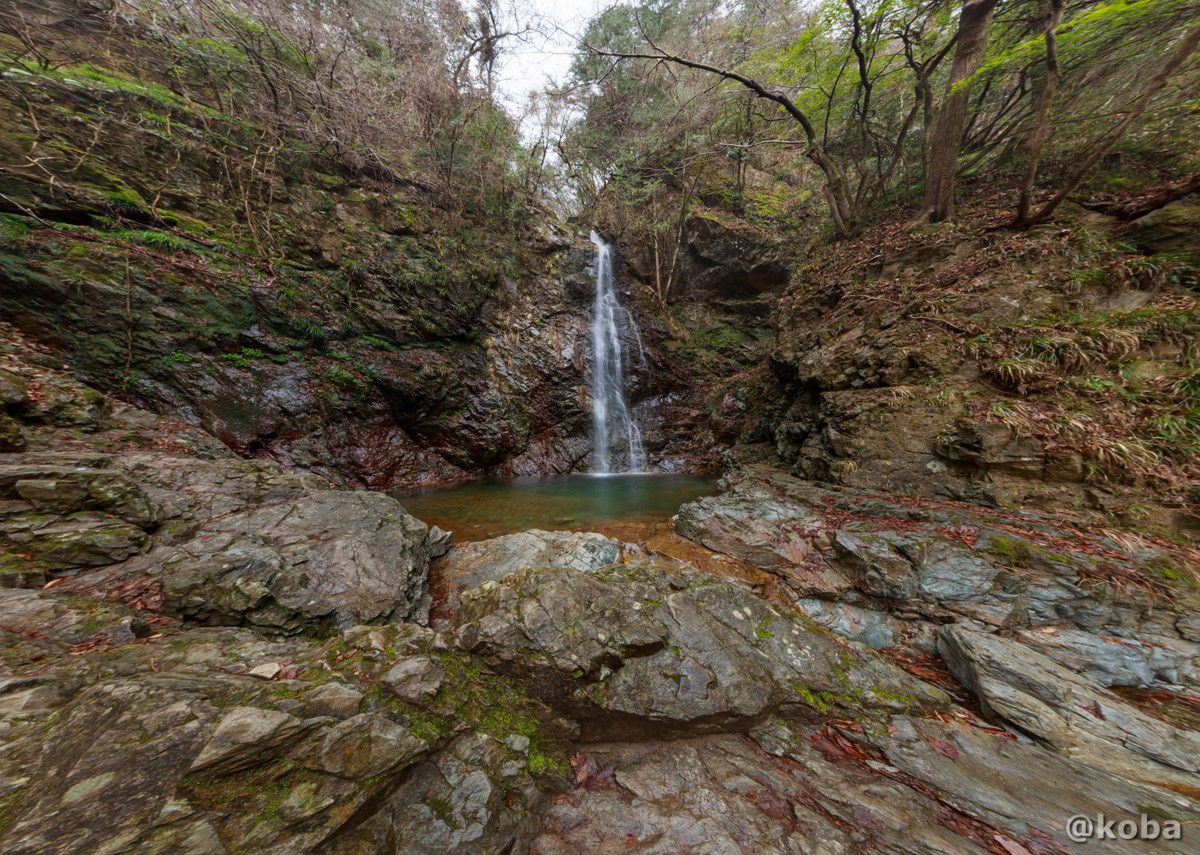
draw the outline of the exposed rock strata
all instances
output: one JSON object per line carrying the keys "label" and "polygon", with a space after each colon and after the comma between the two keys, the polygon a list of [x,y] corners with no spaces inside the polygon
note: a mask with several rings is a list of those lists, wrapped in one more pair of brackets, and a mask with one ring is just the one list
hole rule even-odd
{"label": "exposed rock strata", "polygon": [[[675,560],[592,534],[529,532],[447,550],[450,542],[383,495],[332,490],[323,479],[262,461],[238,461],[204,435],[110,402],[89,400],[67,382],[59,411],[81,413],[85,423],[21,419],[20,430],[42,449],[0,459],[4,586],[0,591],[0,849],[19,855],[306,853],[661,853],[925,853],[1200,852],[1190,824],[1179,841],[1070,841],[1065,826],[1071,815],[1200,822],[1195,690],[1200,627],[1190,588],[1151,581],[1141,571],[1179,559],[1178,549],[1075,530],[1047,519],[812,485],[764,466],[730,474],[723,494],[681,508],[677,530],[759,574],[705,575]],[[436,628],[423,626],[428,571],[442,601]]]}

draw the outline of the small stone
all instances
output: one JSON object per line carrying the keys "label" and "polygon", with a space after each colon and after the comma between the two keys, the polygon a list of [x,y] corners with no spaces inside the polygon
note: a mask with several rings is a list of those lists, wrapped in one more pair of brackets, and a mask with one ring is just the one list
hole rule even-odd
{"label": "small stone", "polygon": [[215,774],[227,774],[254,766],[271,759],[275,750],[296,740],[311,726],[286,712],[248,707],[234,707],[227,713],[191,765],[190,771],[206,770]]}
{"label": "small stone", "polygon": [[525,753],[530,745],[530,740],[525,736],[518,734],[511,734],[504,740],[504,744],[511,749],[519,753]]}
{"label": "small stone", "polygon": [[427,538],[431,558],[439,557],[446,554],[450,549],[453,543],[453,533],[442,529],[436,526],[432,526],[429,530]]}
{"label": "small stone", "polygon": [[350,716],[356,713],[363,697],[361,693],[341,683],[333,682],[315,688],[305,693],[303,699],[312,715],[327,715],[341,718]]}
{"label": "small stone", "polygon": [[281,672],[282,666],[277,663],[264,663],[249,670],[248,675],[266,680],[272,680]]}
{"label": "small stone", "polygon": [[414,656],[400,662],[383,676],[382,681],[392,693],[402,700],[412,703],[417,703],[435,694],[440,687],[445,676],[445,670],[439,663],[427,656]]}

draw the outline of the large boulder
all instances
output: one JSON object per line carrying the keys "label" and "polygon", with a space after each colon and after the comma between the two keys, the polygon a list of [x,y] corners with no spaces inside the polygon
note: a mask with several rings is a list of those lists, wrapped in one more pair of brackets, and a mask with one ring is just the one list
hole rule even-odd
{"label": "large boulder", "polygon": [[[446,654],[447,684],[436,700],[413,706],[372,688],[376,676],[387,669],[386,654],[365,650],[346,655],[349,634],[321,645],[310,640],[267,641],[246,629],[196,628],[148,637],[135,645],[120,641],[45,656],[58,639],[41,640],[40,674],[3,678],[4,670],[27,639],[0,626],[0,846],[0,852],[58,855],[105,853],[228,855],[232,851],[309,853],[402,851],[416,855],[455,852],[490,855],[526,850],[540,816],[565,773],[565,724],[472,659]],[[37,593],[67,611],[85,602],[57,590]]]}
{"label": "large boulder", "polygon": [[549,807],[531,849],[532,855],[796,855],[870,852],[891,855],[961,855],[1092,852],[1114,855],[1200,852],[1200,844],[1179,825],[1179,837],[1168,840],[1091,839],[1081,845],[1069,836],[1068,821],[1078,816],[1137,820],[1140,813],[1160,823],[1168,817],[1180,822],[1200,818],[1200,805],[1186,798],[1113,777],[1033,745],[1012,740],[964,722],[898,716],[885,728],[795,726],[773,719],[743,735],[713,735],[668,741],[585,745],[571,758],[576,768],[572,789]]}
{"label": "large boulder", "polygon": [[619,562],[622,552],[621,542],[597,533],[589,532],[550,531],[533,529],[482,541],[462,544],[454,547],[431,567],[431,591],[438,605],[437,614],[447,618],[456,611],[463,592],[488,581],[496,581],[527,566],[559,566],[586,571]]}
{"label": "large boulder", "polygon": [[[809,483],[759,464],[734,471],[724,479],[727,492],[683,505],[674,522],[678,534],[772,573],[796,600],[837,600],[859,607],[941,623],[967,619],[998,628],[1061,626],[1099,635],[1154,636],[1156,646],[1168,645],[1177,675],[1191,674],[1191,653],[1186,642],[1195,613],[1186,596],[1165,597],[1170,593],[1149,568],[1170,567],[1188,559],[1147,542],[1121,541],[1031,515],[995,512],[951,502],[908,498]],[[831,621],[855,637],[849,623]]]}
{"label": "large boulder", "polygon": [[585,739],[612,739],[650,733],[698,733],[737,729],[771,713],[807,719],[938,708],[947,700],[941,692],[908,676],[867,648],[843,641],[801,616],[782,609],[730,583],[697,573],[672,573],[650,568],[615,565],[587,573],[560,567],[531,568],[467,593],[459,617],[458,642],[500,672],[526,683],[543,702],[581,720]]}
{"label": "large boulder", "polygon": [[425,586],[429,561],[445,544],[425,524],[405,513],[396,500],[378,493],[321,491],[292,500],[257,506],[209,521],[184,543],[163,547],[99,574],[78,577],[77,588],[103,591],[131,578],[161,578],[166,611],[207,623],[257,625],[287,632],[324,631],[377,621],[423,619],[427,605]]}
{"label": "large boulder", "polygon": [[780,572],[804,563],[815,552],[812,542],[812,535],[823,521],[819,514],[796,503],[765,496],[728,493],[715,497],[704,497],[683,506],[673,522],[677,533],[700,544],[767,571]]}

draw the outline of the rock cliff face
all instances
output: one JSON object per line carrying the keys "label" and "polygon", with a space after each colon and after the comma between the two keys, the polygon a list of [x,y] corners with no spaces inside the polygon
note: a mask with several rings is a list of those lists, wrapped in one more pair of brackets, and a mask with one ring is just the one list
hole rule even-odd
{"label": "rock cliff face", "polygon": [[[728,473],[721,494],[682,507],[674,523],[679,534],[723,556],[703,573],[681,558],[589,533],[529,532],[456,547],[381,493],[350,492],[268,461],[240,459],[204,431],[111,400],[47,366],[38,348],[8,329],[3,379],[26,396],[4,405],[19,451],[0,456],[0,844],[9,853],[494,853],[923,853],[1200,852],[1191,824],[1200,818],[1200,612],[1186,548],[1123,534],[1088,531],[1042,516],[805,482],[773,466],[753,465]],[[1066,822],[1075,815],[1158,823],[1159,840],[1071,839]]]}
{"label": "rock cliff face", "polygon": [[[384,489],[491,474],[559,473],[587,466],[591,245],[543,211],[514,206],[507,221],[456,209],[416,177],[350,169],[342,160],[290,139],[262,149],[264,130],[178,93],[190,91],[140,52],[150,37],[122,18],[109,33],[86,2],[56,5],[55,46],[113,38],[113,55],[134,56],[135,71],[96,62],[5,74],[0,109],[0,159],[31,166],[0,171],[0,313],[78,378],[116,397],[202,428],[242,456],[272,460],[347,485]],[[633,394],[647,423],[653,462],[671,470],[715,465],[708,445],[686,428],[704,395],[700,378],[650,344],[634,367]],[[258,153],[244,164],[229,151]],[[33,4],[24,13],[41,16],[44,4]]]}
{"label": "rock cliff face", "polygon": [[1024,233],[982,230],[995,216],[984,208],[955,225],[923,233],[905,230],[900,223],[883,223],[855,241],[818,252],[805,261],[780,303],[779,333],[770,361],[786,391],[773,437],[776,453],[802,477],[851,486],[949,498],[995,507],[1052,509],[1098,525],[1110,521],[1156,533],[1192,536],[1200,523],[1195,513],[1196,439],[1192,360],[1198,320],[1194,268],[1175,250],[1160,253],[1145,224],[1082,215],[1059,230]]}
{"label": "rock cliff face", "polygon": [[[895,212],[851,240],[821,241],[811,234],[780,235],[725,211],[702,207],[683,223],[680,266],[650,337],[665,353],[687,356],[708,391],[694,418],[712,442],[736,446],[735,459],[771,457],[807,480],[949,499],[998,508],[1035,508],[1100,525],[1114,524],[1160,535],[1193,537],[1197,529],[1197,437],[1194,342],[1200,333],[1194,248],[1194,194],[1135,221],[1076,211],[1055,228],[1020,233],[1004,228],[1006,211],[993,200],[967,200],[956,223],[913,229]],[[628,235],[623,247],[629,278],[644,305],[657,305],[655,289],[664,276],[653,246]]]}

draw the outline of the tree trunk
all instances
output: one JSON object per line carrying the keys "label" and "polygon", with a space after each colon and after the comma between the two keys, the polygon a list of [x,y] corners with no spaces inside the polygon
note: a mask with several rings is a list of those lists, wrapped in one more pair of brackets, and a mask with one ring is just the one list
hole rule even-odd
{"label": "tree trunk", "polygon": [[1000,0],[966,0],[961,13],[955,53],[947,95],[938,114],[930,145],[927,169],[923,218],[929,222],[940,222],[952,217],[957,163],[965,127],[970,96],[970,79],[981,63],[994,10]]}
{"label": "tree trunk", "polygon": [[[825,178],[825,193],[837,231],[849,235],[857,229],[857,218],[844,173],[828,155],[822,146],[812,121],[795,103],[780,91],[774,90],[753,79],[736,72],[663,52],[651,42],[652,47],[661,52],[653,54],[610,52],[585,45],[593,54],[621,59],[641,59],[673,63],[685,67],[705,71],[736,82],[755,93],[759,97],[780,105],[800,125],[808,143],[807,157],[821,170]],[[998,0],[984,0],[993,4]]]}
{"label": "tree trunk", "polygon": [[1123,221],[1130,221],[1146,215],[1190,194],[1200,192],[1200,170],[1189,175],[1171,182],[1154,186],[1131,196],[1117,199],[1103,198],[1093,201],[1081,203],[1082,207],[1111,216]]}
{"label": "tree trunk", "polygon": [[1029,159],[1019,192],[1018,210],[1014,224],[1022,227],[1029,219],[1041,152],[1049,129],[1051,108],[1059,77],[1056,32],[1063,16],[1063,0],[1049,0],[1044,36],[1046,53],[1045,64],[1045,79],[1039,95],[1034,123],[1034,129],[1029,144]]}
{"label": "tree trunk", "polygon": [[1122,121],[1094,146],[1089,156],[1052,199],[1027,218],[1024,226],[1036,225],[1048,219],[1059,206],[1103,156],[1125,133],[1132,124],[1141,116],[1155,96],[1166,84],[1172,75],[1188,58],[1200,43],[1200,25],[1187,34],[1176,46],[1167,60],[1151,80],[1142,95],[1132,106]]}

